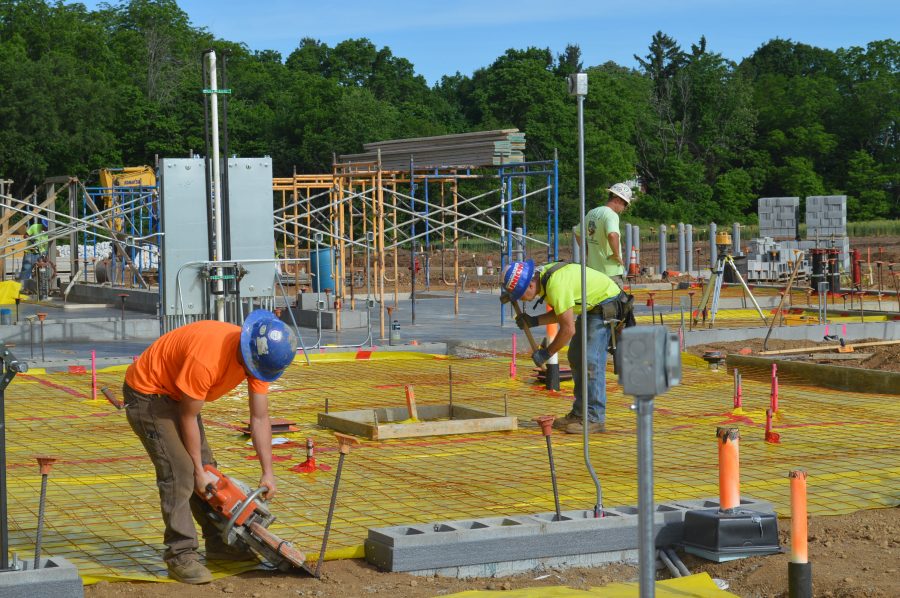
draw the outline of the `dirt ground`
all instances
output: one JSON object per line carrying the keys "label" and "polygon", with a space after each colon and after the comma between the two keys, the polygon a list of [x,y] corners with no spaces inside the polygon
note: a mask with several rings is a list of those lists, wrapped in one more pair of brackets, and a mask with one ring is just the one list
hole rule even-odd
{"label": "dirt ground", "polygon": [[[790,354],[778,357],[824,364],[894,372],[900,372],[900,344],[873,346],[855,348],[853,353],[862,356],[870,355],[862,359],[841,359],[842,355],[835,350],[839,343],[834,341],[817,343],[803,340],[798,341],[770,339],[767,346],[768,350],[775,350],[829,346],[836,348],[830,351],[820,351],[807,354]],[[763,339],[750,339],[742,341],[705,344],[686,348],[689,353],[700,356],[709,351],[723,351],[727,353],[736,353],[749,348],[752,355],[763,351]],[[883,341],[883,339],[866,339],[849,345]]]}
{"label": "dirt ground", "polygon": [[[538,571],[507,578],[461,580],[379,572],[361,560],[344,560],[325,563],[321,582],[307,576],[277,573],[253,572],[216,581],[206,586],[192,586],[161,583],[100,583],[85,587],[85,598],[107,598],[125,596],[140,598],[171,596],[190,598],[206,598],[223,594],[237,597],[260,598],[284,598],[300,596],[322,598],[351,598],[376,594],[401,598],[421,598],[445,595],[470,590],[505,590],[532,587],[560,585],[583,589],[602,586],[608,583],[637,580],[637,567],[620,564],[601,567]],[[814,595],[838,598],[865,597],[892,598],[900,595],[900,507],[858,512],[844,516],[811,518],[809,525],[809,557],[812,564]],[[787,572],[788,554],[752,558],[718,564],[682,554],[683,561],[692,573],[705,572],[728,583],[729,591],[745,598],[773,598],[787,596]],[[782,518],[779,522],[781,543],[787,550],[790,542],[790,521]],[[669,572],[661,570],[658,579],[669,578]]]}

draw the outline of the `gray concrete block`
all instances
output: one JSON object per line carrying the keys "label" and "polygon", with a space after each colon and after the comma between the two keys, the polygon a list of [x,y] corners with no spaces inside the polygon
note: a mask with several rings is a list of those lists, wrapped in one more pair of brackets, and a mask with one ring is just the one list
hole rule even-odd
{"label": "gray concrete block", "polygon": [[[83,585],[75,566],[67,560],[61,557],[52,557],[41,560],[41,566],[38,570],[30,569],[4,572],[0,573],[0,598],[84,598]],[[33,561],[27,561],[26,565],[31,565]]]}
{"label": "gray concrete block", "polygon": [[[557,520],[555,512],[432,523],[370,529],[365,545],[366,560],[386,571],[415,571],[481,565],[488,563],[506,563],[587,554],[634,550],[638,545],[638,523],[637,508],[633,506],[604,508],[603,517],[594,519],[592,510],[562,511],[562,519]],[[683,535],[684,513],[689,509],[677,503],[660,503],[655,506],[654,529],[656,545],[663,546],[679,542]]]}

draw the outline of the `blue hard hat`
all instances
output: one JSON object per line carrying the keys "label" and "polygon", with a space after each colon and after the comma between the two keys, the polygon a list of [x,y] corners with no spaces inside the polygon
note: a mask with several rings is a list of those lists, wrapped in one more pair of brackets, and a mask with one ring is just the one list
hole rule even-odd
{"label": "blue hard hat", "polygon": [[48,229],[49,227],[49,223],[47,219],[45,218],[41,218],[39,222],[45,229]]}
{"label": "blue hard hat", "polygon": [[520,299],[527,289],[533,277],[535,270],[535,266],[533,261],[529,259],[523,262],[513,262],[504,270],[503,275],[502,288],[511,296],[512,300],[516,301]]}
{"label": "blue hard hat", "polygon": [[240,341],[240,351],[245,366],[252,376],[262,381],[270,382],[279,378],[295,356],[297,344],[297,338],[289,327],[270,311],[259,309],[248,314],[242,327]]}

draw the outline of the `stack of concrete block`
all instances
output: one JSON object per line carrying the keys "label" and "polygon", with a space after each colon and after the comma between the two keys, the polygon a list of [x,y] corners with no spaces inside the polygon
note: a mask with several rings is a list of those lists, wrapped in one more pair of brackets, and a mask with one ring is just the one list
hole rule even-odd
{"label": "stack of concrete block", "polygon": [[[563,511],[559,520],[554,513],[484,517],[480,519],[413,524],[369,529],[365,547],[366,560],[382,570],[438,573],[449,568],[502,563],[529,562],[537,559],[635,550],[639,547],[637,506],[604,508],[602,517],[596,519],[592,510]],[[719,508],[718,499],[674,501],[655,505],[653,531],[655,546],[662,547],[680,543],[683,539],[685,513],[690,510]],[[772,512],[771,503],[742,496],[740,507],[761,512]]]}
{"label": "stack of concrete block", "polygon": [[833,195],[831,196],[807,196],[806,201],[806,212],[807,238],[813,240],[817,237],[823,239],[834,237],[842,237],[846,235],[847,222],[846,195]]}
{"label": "stack of concrete block", "polygon": [[795,239],[797,236],[799,216],[799,197],[774,197],[770,198],[759,198],[758,210],[760,237],[770,237],[776,239]]}

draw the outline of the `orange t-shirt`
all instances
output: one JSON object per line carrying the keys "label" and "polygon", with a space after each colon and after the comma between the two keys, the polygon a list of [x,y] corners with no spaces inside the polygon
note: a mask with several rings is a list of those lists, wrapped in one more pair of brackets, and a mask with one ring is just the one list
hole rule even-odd
{"label": "orange t-shirt", "polygon": [[126,371],[125,380],[130,387],[143,394],[162,394],[179,401],[183,395],[198,400],[211,401],[216,400],[246,379],[252,393],[268,394],[269,384],[247,374],[239,357],[240,327],[233,324],[216,321],[199,321],[181,327],[167,333],[154,342]]}

